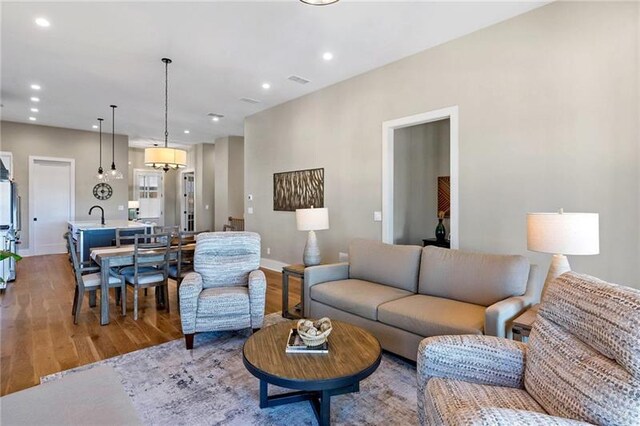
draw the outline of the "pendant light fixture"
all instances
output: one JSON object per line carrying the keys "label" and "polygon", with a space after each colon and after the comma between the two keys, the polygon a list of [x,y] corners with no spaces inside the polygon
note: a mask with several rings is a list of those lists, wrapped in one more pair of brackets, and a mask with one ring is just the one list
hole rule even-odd
{"label": "pendant light fixture", "polygon": [[164,147],[151,147],[145,149],[145,165],[157,169],[161,169],[166,172],[171,169],[186,168],[186,151],[168,147],[168,65],[173,61],[168,58],[162,58],[162,61],[165,65],[165,122],[164,143]]}
{"label": "pendant light fixture", "polygon": [[108,173],[109,179],[123,179],[123,173],[116,168],[115,161],[115,109],[118,107],[115,105],[109,105],[112,109],[112,161],[111,168]]}
{"label": "pendant light fixture", "polygon": [[302,2],[306,4],[317,6],[329,5],[335,3],[336,3],[340,0],[299,0]]}
{"label": "pendant light fixture", "polygon": [[107,176],[104,172],[102,165],[102,122],[105,120],[102,118],[96,118],[99,122],[99,166],[98,171],[96,177],[99,181],[105,181],[107,180]]}

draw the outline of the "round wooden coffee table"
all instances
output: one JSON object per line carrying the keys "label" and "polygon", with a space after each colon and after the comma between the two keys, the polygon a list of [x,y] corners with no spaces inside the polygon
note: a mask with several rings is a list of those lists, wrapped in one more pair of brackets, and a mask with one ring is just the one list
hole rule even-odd
{"label": "round wooden coffee table", "polygon": [[[296,321],[286,321],[265,328],[249,337],[243,348],[243,362],[247,369],[260,380],[260,407],[263,408],[309,400],[320,425],[328,425],[330,421],[330,397],[336,395],[359,391],[359,382],[373,373],[381,362],[381,347],[377,339],[364,329],[338,321],[332,321],[333,329],[329,337],[329,354],[298,354],[285,352],[286,344],[290,329],[295,328]],[[268,396],[268,384],[298,390],[295,392]]]}

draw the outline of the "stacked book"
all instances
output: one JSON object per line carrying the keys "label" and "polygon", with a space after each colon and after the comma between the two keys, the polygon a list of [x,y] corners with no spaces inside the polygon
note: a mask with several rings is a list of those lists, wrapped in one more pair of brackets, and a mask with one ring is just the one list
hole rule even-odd
{"label": "stacked book", "polygon": [[329,348],[328,341],[326,341],[322,344],[317,346],[307,346],[301,338],[298,333],[297,329],[291,329],[287,341],[286,349],[286,353],[304,353],[308,354],[311,353],[316,354],[329,353]]}

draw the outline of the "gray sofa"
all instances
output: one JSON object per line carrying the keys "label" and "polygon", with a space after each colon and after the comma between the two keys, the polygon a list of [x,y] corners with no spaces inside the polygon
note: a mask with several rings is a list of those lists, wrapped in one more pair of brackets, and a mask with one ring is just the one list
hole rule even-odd
{"label": "gray sofa", "polygon": [[384,349],[415,361],[420,340],[430,336],[460,334],[490,335],[508,338],[510,321],[531,305],[539,302],[542,286],[537,267],[531,266],[525,257],[514,255],[495,255],[427,247],[392,245],[366,240],[354,240],[349,247],[349,262],[305,268],[304,308],[306,317],[317,318],[325,316],[363,327],[376,336]]}

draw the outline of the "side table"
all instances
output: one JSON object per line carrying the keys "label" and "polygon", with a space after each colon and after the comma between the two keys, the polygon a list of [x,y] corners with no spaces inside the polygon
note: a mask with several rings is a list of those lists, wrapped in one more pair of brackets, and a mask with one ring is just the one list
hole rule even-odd
{"label": "side table", "polygon": [[513,320],[512,327],[513,339],[518,341],[525,342],[528,338],[534,323],[535,323],[540,304],[536,304],[527,310],[515,319]]}
{"label": "side table", "polygon": [[[305,264],[295,264],[283,267],[282,272],[282,317],[290,319],[302,318],[304,314],[304,276]],[[300,315],[295,315],[289,312],[288,304],[289,292],[289,276],[293,276],[301,280],[301,301],[299,305],[299,309]],[[298,306],[296,306],[296,311]]]}

